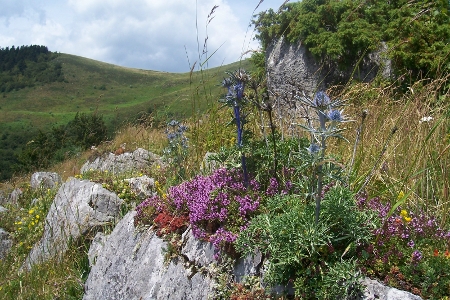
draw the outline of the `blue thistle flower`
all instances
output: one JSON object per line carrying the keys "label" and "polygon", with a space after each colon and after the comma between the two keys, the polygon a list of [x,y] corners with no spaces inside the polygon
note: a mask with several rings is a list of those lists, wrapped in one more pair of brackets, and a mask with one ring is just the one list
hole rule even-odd
{"label": "blue thistle flower", "polygon": [[222,86],[226,88],[229,88],[233,85],[233,81],[229,78],[225,78],[222,82]]}
{"label": "blue thistle flower", "polygon": [[234,85],[234,89],[236,96],[237,99],[239,100],[243,98],[244,90],[244,83],[239,81],[239,82]]}
{"label": "blue thistle flower", "polygon": [[312,143],[307,149],[307,151],[311,154],[315,154],[319,152],[320,148],[320,146],[314,143]]}
{"label": "blue thistle flower", "polygon": [[168,125],[174,127],[178,125],[180,123],[178,122],[179,121],[173,120],[169,122]]}
{"label": "blue thistle flower", "polygon": [[315,94],[313,102],[314,105],[319,108],[326,108],[330,103],[330,99],[328,95],[324,92],[322,91],[320,91]]}
{"label": "blue thistle flower", "polygon": [[168,140],[170,141],[171,140],[175,140],[173,139],[177,138],[177,134],[175,133],[168,133],[167,136]]}
{"label": "blue thistle flower", "polygon": [[328,119],[333,122],[340,122],[344,121],[344,118],[342,114],[342,111],[334,109],[335,110],[331,110],[327,115]]}
{"label": "blue thistle flower", "polygon": [[183,132],[187,131],[188,127],[187,129],[187,126],[183,125],[180,125],[177,130],[179,133],[183,133]]}

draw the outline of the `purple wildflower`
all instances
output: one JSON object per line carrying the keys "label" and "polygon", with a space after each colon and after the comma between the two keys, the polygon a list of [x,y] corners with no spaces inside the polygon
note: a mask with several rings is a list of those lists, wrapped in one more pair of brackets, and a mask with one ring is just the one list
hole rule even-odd
{"label": "purple wildflower", "polygon": [[422,259],[422,254],[419,250],[415,250],[412,255],[412,261],[413,263],[417,263],[421,261],[420,260]]}
{"label": "purple wildflower", "polygon": [[273,196],[278,193],[278,190],[279,186],[277,181],[276,178],[271,178],[269,184],[269,185],[266,191],[266,195],[271,196]]}

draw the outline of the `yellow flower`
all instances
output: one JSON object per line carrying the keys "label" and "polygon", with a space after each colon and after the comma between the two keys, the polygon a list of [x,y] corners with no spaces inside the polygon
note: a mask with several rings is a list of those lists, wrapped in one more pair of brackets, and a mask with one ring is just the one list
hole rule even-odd
{"label": "yellow flower", "polygon": [[22,228],[20,227],[18,228],[19,232]]}
{"label": "yellow flower", "polygon": [[398,195],[397,199],[402,199],[404,196],[405,195],[403,191],[400,191]]}
{"label": "yellow flower", "polygon": [[38,219],[41,217],[38,215],[36,215],[35,218]]}
{"label": "yellow flower", "polygon": [[161,168],[160,165],[157,165],[157,169],[160,169]]}
{"label": "yellow flower", "polygon": [[31,226],[34,226],[35,224],[33,220],[31,223]]}
{"label": "yellow flower", "polygon": [[404,220],[407,222],[409,222],[413,219],[410,217],[406,217],[405,215]]}
{"label": "yellow flower", "polygon": [[32,210],[28,210],[30,211],[28,212],[30,215],[34,213],[34,209],[30,209]]}
{"label": "yellow flower", "polygon": [[408,215],[407,211],[405,210],[401,210],[401,211],[400,215],[404,217],[407,217]]}

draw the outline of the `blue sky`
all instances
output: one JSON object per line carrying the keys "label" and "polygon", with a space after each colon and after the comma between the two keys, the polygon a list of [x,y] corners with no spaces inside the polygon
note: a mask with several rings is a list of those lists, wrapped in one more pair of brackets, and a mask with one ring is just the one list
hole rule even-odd
{"label": "blue sky", "polygon": [[[239,60],[240,54],[249,50],[258,50],[259,44],[253,40],[254,34],[253,28],[248,28],[252,13],[260,0],[1,0],[0,19],[0,48],[34,44],[48,46],[50,51],[68,53],[127,67],[172,72],[189,72],[189,65],[199,60],[198,47],[202,51],[206,36],[209,54],[217,50],[208,62],[210,67],[233,62]],[[285,0],[263,0],[256,12],[270,8],[277,10]],[[208,15],[217,4],[212,19],[208,19]]]}

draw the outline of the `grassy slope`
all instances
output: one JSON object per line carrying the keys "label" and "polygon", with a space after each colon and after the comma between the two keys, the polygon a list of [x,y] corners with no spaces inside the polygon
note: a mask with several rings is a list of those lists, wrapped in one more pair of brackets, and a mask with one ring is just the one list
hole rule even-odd
{"label": "grassy slope", "polygon": [[[67,54],[61,54],[57,59],[62,63],[66,82],[59,82],[11,92],[4,95],[0,100],[0,126],[13,128],[17,125],[44,128],[53,125],[66,123],[73,118],[76,112],[91,112],[97,109],[108,121],[129,119],[140,111],[151,112],[157,112],[159,116],[166,114],[181,118],[191,115],[190,103],[191,93],[189,81],[190,73],[172,73],[126,68]],[[216,78],[214,84],[219,83],[224,71],[239,68],[239,62],[203,72],[213,79]],[[192,76],[198,76],[198,72]],[[247,61],[243,64],[248,66]]]}
{"label": "grassy slope", "polygon": [[[194,73],[171,73],[127,68],[67,54],[60,54],[57,59],[62,63],[65,82],[58,82],[24,89],[3,94],[0,98],[0,155],[6,157],[19,152],[23,145],[34,137],[38,130],[46,131],[55,126],[65,124],[74,118],[77,112],[91,113],[97,111],[102,114],[111,134],[126,121],[135,119],[142,113],[152,113],[157,121],[166,121],[172,118],[182,119],[191,115],[193,110],[192,103],[193,95],[200,80],[210,82],[206,86],[214,97],[218,97],[223,91],[218,84],[224,76],[225,71],[239,68],[239,62],[224,66]],[[206,108],[206,103],[196,103],[196,109]],[[248,68],[250,62],[244,61],[241,66]]]}

